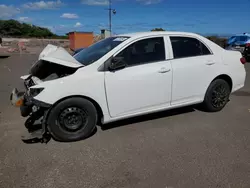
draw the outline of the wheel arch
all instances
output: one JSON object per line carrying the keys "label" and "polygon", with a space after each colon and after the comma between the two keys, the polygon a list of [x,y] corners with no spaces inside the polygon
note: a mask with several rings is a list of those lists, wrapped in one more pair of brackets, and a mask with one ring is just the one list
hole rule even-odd
{"label": "wheel arch", "polygon": [[54,103],[50,108],[47,114],[46,119],[46,123],[47,121],[47,119],[51,110],[58,104],[63,101],[67,99],[74,98],[80,98],[85,99],[91,102],[95,107],[97,111],[97,117],[98,115],[97,119],[98,118],[97,124],[100,124],[101,122],[102,117],[103,119],[103,111],[100,105],[93,99],[89,97],[81,95],[73,95],[69,96],[62,98]]}
{"label": "wheel arch", "polygon": [[233,86],[233,82],[231,77],[229,75],[225,74],[220,74],[222,75],[219,75],[212,80],[210,84],[214,81],[218,79],[221,79],[226,81],[230,86],[230,90],[232,91]]}
{"label": "wheel arch", "polygon": [[208,85],[205,92],[204,97],[204,99],[202,100],[204,100],[209,87],[212,83],[213,82],[218,79],[221,79],[226,81],[230,86],[230,90],[232,91],[233,86],[233,82],[231,77],[229,75],[225,74],[221,74],[217,76],[208,84]]}

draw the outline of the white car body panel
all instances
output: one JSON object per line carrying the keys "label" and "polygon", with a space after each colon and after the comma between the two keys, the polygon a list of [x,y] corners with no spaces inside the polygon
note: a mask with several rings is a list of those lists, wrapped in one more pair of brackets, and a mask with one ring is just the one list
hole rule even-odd
{"label": "white car body panel", "polygon": [[52,63],[53,63],[69,67],[77,68],[82,66],[84,66],[80,63],[65,50],[64,48],[55,46],[50,44],[48,44],[40,54],[37,63],[41,60],[48,61]]}
{"label": "white car body panel", "polygon": [[[193,33],[173,32],[148,32],[144,33],[138,33],[122,35],[131,37],[116,47],[92,64],[78,69],[74,74],[59,79],[42,82],[30,88],[44,88],[44,90],[34,98],[38,100],[52,105],[65,98],[73,96],[82,96],[90,99],[94,101],[100,106],[103,113],[102,123],[106,123],[135,116],[188,105],[203,102],[207,88],[214,78],[220,75],[227,75],[231,77],[233,83],[232,90],[233,92],[243,87],[244,85],[246,74],[244,66],[240,61],[241,54],[238,52],[227,51],[205,38]],[[165,40],[166,60],[158,62],[129,67],[114,72],[106,71],[98,71],[99,67],[112,56],[117,54],[123,49],[135,41],[145,38],[150,38],[154,36],[162,36]],[[214,54],[203,56],[178,59],[173,59],[173,54],[169,36],[187,36],[197,38],[206,44]],[[45,55],[40,57],[40,59],[71,67],[78,67],[83,66],[65,51],[60,48],[56,48],[52,47],[50,53],[44,53]],[[163,70],[164,73],[159,73]]]}
{"label": "white car body panel", "polygon": [[[110,115],[112,117],[116,117],[134,114],[139,113],[143,110],[148,110],[157,108],[162,107],[166,107],[170,106],[171,94],[171,90],[170,90],[172,83],[172,70],[170,62],[166,60],[163,61],[128,67],[124,69],[113,72],[109,71],[105,72],[105,85],[108,104]],[[113,55],[115,56],[125,48],[122,48]],[[135,42],[142,39],[146,39],[149,37],[145,37],[132,41]],[[121,100],[127,101],[122,105],[120,105]],[[169,57],[166,55],[166,59]]]}
{"label": "white car body panel", "polygon": [[29,78],[30,76],[30,74],[26,75],[24,75],[20,77],[22,80],[25,80]]}
{"label": "white car body panel", "polygon": [[50,53],[55,51],[60,47],[50,44],[48,44],[39,55],[38,60],[39,60],[43,57],[44,57]]}
{"label": "white car body panel", "polygon": [[242,57],[241,53],[237,51],[236,51],[227,50],[223,51],[222,61],[225,68],[225,70],[226,74],[230,76],[233,82],[232,93],[240,89],[245,86],[246,72],[245,68],[241,63],[240,67],[237,63],[234,62],[238,62],[241,57]]}
{"label": "white car body panel", "polygon": [[[105,72],[105,82],[107,99],[110,113],[111,117],[116,117],[141,112],[139,111],[143,110],[153,109],[161,106],[166,107],[170,106],[171,94],[171,90],[170,90],[172,83],[172,74],[170,62],[164,61],[160,62],[130,67],[114,72]],[[122,101],[127,101],[123,104]]]}
{"label": "white car body panel", "polygon": [[[168,46],[170,46],[170,50],[171,54],[170,57],[170,61],[172,65],[173,77],[171,106],[179,105],[187,103],[195,103],[202,102],[207,89],[209,85],[216,76],[221,74],[219,73],[222,68],[221,63],[221,53],[224,49],[212,45],[208,47],[207,43],[211,42],[206,39],[202,37],[194,35],[188,35],[183,35],[183,36],[197,39],[207,46],[212,54],[192,57],[183,58],[175,59],[173,55],[173,52],[170,40],[168,40]],[[175,36],[177,35],[173,34],[168,37]]]}
{"label": "white car body panel", "polygon": [[90,66],[87,66],[82,69],[79,69],[75,74],[55,80],[43,82],[43,83],[30,87],[33,88],[44,88],[46,89],[34,98],[38,100],[45,102],[49,104],[53,104],[62,99],[71,96],[84,96],[93,100],[97,102],[101,108],[105,117],[109,116],[106,99],[104,84],[104,72],[99,72],[94,69]]}

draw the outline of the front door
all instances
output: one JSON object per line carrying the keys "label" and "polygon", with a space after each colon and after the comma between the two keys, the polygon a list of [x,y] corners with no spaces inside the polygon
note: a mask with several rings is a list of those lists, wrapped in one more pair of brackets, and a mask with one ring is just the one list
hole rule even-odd
{"label": "front door", "polygon": [[129,45],[115,56],[118,57],[123,57],[127,65],[125,68],[115,71],[109,71],[105,72],[105,80],[107,100],[109,110],[111,117],[115,117],[129,115],[138,114],[144,112],[166,107],[170,105],[171,95],[172,72],[170,62],[166,61],[166,57],[164,37],[155,37],[151,38],[141,39]]}

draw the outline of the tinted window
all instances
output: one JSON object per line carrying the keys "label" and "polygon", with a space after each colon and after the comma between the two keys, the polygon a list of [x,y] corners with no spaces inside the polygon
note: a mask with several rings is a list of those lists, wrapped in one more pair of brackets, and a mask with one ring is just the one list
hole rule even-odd
{"label": "tinted window", "polygon": [[234,36],[230,37],[228,40],[228,44],[230,44],[236,41],[236,37]]}
{"label": "tinted window", "polygon": [[119,57],[123,57],[128,66],[131,65],[141,64],[145,63],[158,61],[165,60],[165,52],[164,41],[163,37],[155,37],[157,38],[144,39],[136,42],[132,44],[125,49],[116,56]]}
{"label": "tinted window", "polygon": [[128,37],[124,37],[119,36],[115,37],[110,37],[102,40],[82,50],[78,53],[74,55],[74,58],[79,62],[86,66],[96,61],[106,54],[114,48],[123,42],[128,39]]}
{"label": "tinted window", "polygon": [[238,41],[246,41],[247,40],[247,36],[237,36],[236,39]]}
{"label": "tinted window", "polygon": [[172,45],[174,58],[180,58],[196,56],[206,55],[211,54],[211,53],[207,47],[201,42],[198,40],[194,38],[184,37],[170,37],[171,43]]}

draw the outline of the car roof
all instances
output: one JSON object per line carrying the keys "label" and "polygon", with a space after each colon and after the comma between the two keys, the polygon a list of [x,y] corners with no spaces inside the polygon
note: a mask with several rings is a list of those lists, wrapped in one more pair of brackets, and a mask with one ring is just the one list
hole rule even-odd
{"label": "car roof", "polygon": [[160,35],[188,35],[195,36],[198,34],[186,32],[170,31],[151,31],[149,32],[140,32],[130,33],[120,34],[116,36],[124,36],[136,38],[143,37],[151,36]]}

